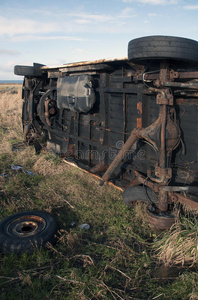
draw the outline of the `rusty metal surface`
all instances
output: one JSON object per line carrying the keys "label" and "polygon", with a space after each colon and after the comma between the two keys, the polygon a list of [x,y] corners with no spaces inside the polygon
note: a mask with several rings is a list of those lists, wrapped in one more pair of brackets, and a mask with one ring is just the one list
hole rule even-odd
{"label": "rusty metal surface", "polygon": [[[172,81],[176,79],[198,79],[198,73],[197,71],[191,72],[192,71],[186,72],[179,72],[174,70],[170,70],[169,80],[170,79]],[[146,81],[153,81],[158,79],[158,81],[160,76],[159,74],[159,70],[157,73],[157,71],[154,73],[149,73],[151,74],[144,72],[146,73],[141,72],[143,73],[137,75],[137,79],[142,80],[142,79]]]}
{"label": "rusty metal surface", "polygon": [[158,192],[160,191],[160,187],[157,183],[153,182],[147,177],[143,176],[143,175],[136,171],[137,180],[139,183],[140,184],[144,184],[142,185],[150,187],[153,191]]}
{"label": "rusty metal surface", "polygon": [[111,164],[108,168],[104,175],[102,177],[103,182],[107,181],[110,177],[114,171],[118,166],[120,163],[124,158],[126,154],[137,140],[139,136],[139,131],[138,129],[134,129],[131,134],[130,136],[117,155]]}
{"label": "rusty metal surface", "polygon": [[194,209],[198,210],[198,197],[187,197],[179,193],[169,193],[169,196],[172,202],[176,203],[179,202],[179,203],[184,204],[192,208],[193,209]]}
{"label": "rusty metal surface", "polygon": [[51,123],[49,119],[49,107],[50,99],[47,99],[47,101],[45,101],[45,113],[44,113],[46,121],[49,127],[50,125],[51,127]]}
{"label": "rusty metal surface", "polygon": [[46,226],[46,222],[42,217],[30,215],[26,215],[14,220],[14,221],[10,223],[7,229],[7,231],[12,233],[17,236],[24,237],[30,237],[42,231]]}
{"label": "rusty metal surface", "polygon": [[[63,160],[65,163],[73,167],[78,168],[84,172],[90,174],[97,179],[101,181],[101,177],[99,175],[92,173],[89,172],[91,171],[88,171],[82,168],[78,167],[79,166],[75,163],[69,162],[71,161]],[[116,185],[111,182],[108,182],[108,184],[119,190],[123,192],[124,190],[124,188],[122,188]]]}
{"label": "rusty metal surface", "polygon": [[198,88],[198,83],[188,82],[190,83],[175,82],[171,82],[165,81],[160,84],[163,86],[168,87],[179,88],[186,89],[190,89],[197,90]]}
{"label": "rusty metal surface", "polygon": [[83,66],[94,65],[98,64],[109,63],[114,62],[119,63],[123,61],[128,61],[128,58],[126,57],[122,57],[124,58],[118,58],[106,59],[102,59],[91,61],[86,61],[71,63],[69,63],[61,65],[53,66],[43,66],[41,69],[43,70],[62,69],[66,68]]}
{"label": "rusty metal surface", "polygon": [[149,222],[155,229],[162,230],[166,230],[170,228],[175,222],[176,221],[176,217],[174,215],[168,214],[158,213],[152,212],[148,207],[146,211],[147,213],[147,217]]}
{"label": "rusty metal surface", "polygon": [[97,174],[95,173],[100,173],[106,171],[108,167],[104,162],[99,162],[98,164],[90,169],[90,173]]}

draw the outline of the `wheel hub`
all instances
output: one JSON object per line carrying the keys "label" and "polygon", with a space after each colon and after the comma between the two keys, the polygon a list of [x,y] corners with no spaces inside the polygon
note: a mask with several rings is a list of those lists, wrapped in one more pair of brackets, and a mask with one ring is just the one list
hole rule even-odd
{"label": "wheel hub", "polygon": [[15,220],[11,223],[9,225],[7,229],[7,231],[10,235],[14,235],[20,237],[27,237],[32,236],[38,233],[38,232],[42,232],[45,228],[46,227],[46,223],[44,219],[40,217],[36,216],[26,216]]}

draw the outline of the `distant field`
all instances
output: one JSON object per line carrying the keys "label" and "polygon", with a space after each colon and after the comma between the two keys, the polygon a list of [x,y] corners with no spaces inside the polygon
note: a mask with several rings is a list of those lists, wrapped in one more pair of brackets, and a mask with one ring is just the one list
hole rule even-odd
{"label": "distant field", "polygon": [[[46,299],[96,300],[105,299],[198,299],[197,237],[198,233],[197,217],[189,212],[188,219],[180,216],[181,221],[172,228],[170,232],[164,233],[155,232],[147,223],[143,205],[130,209],[123,204],[120,191],[106,184],[101,188],[98,180],[78,169],[68,165],[58,157],[51,153],[41,152],[40,156],[35,154],[34,147],[16,147],[22,145],[23,137],[21,119],[21,109],[22,105],[21,92],[22,85],[14,84],[0,84],[0,201],[1,205],[0,219],[17,212],[28,210],[44,210],[53,214],[58,222],[59,232],[55,246],[49,245],[48,250],[38,249],[32,255],[0,254],[0,286],[1,300],[16,299]],[[83,230],[78,226],[85,223],[90,225],[89,230]],[[14,164],[24,169],[17,171],[10,167]],[[31,177],[25,170],[31,171],[35,175]]]}
{"label": "distant field", "polygon": [[0,80],[0,85],[3,84],[11,84],[15,85],[22,84],[23,81],[21,80]]}

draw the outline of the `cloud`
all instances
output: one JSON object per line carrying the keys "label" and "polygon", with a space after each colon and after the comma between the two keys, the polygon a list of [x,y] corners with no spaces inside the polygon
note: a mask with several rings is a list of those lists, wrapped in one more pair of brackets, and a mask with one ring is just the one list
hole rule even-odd
{"label": "cloud", "polygon": [[0,16],[0,36],[7,38],[11,38],[12,41],[28,41],[45,40],[68,40],[82,41],[82,38],[77,37],[73,36],[65,36],[65,33],[73,35],[74,33],[93,32],[93,25],[95,32],[104,32],[108,33],[117,32],[126,24],[125,21],[126,19],[135,17],[137,16],[132,14],[133,8],[126,8],[116,15],[112,14],[103,14],[80,12],[66,12],[60,17],[54,17],[52,22],[46,21],[40,18],[38,19],[32,17],[28,18],[11,18]]}
{"label": "cloud", "polygon": [[148,17],[156,17],[157,15],[158,14],[152,13],[148,13]]}
{"label": "cloud", "polygon": [[78,13],[69,13],[71,14],[67,14],[69,15],[67,16],[74,17],[78,18],[77,22],[79,22],[79,20],[83,20],[92,22],[97,23],[109,22],[108,21],[116,20],[116,17],[110,15],[98,14],[94,14]]}
{"label": "cloud", "polygon": [[18,35],[12,38],[12,40],[16,42],[33,41],[53,40],[59,40],[76,41],[87,41],[89,40],[73,36],[50,36],[32,35]]}
{"label": "cloud", "polygon": [[34,33],[45,33],[54,32],[60,29],[60,26],[51,22],[49,23],[36,21],[29,19],[13,19],[11,20],[0,16],[0,35],[6,35],[13,36],[17,34],[26,34],[31,32]]}
{"label": "cloud", "polygon": [[136,15],[131,13],[133,12],[133,9],[129,7],[128,7],[126,8],[120,12],[122,13],[117,17],[119,18],[123,18],[123,19],[127,18],[136,17]]}
{"label": "cloud", "polygon": [[187,10],[198,10],[198,5],[191,5],[187,6],[182,7]]}
{"label": "cloud", "polygon": [[178,0],[121,0],[125,3],[129,3],[136,2],[144,4],[158,5],[162,5],[177,4],[178,2]]}
{"label": "cloud", "polygon": [[0,49],[0,55],[8,55],[12,56],[21,55],[21,53],[19,51],[6,49]]}
{"label": "cloud", "polygon": [[133,10],[133,9],[129,7],[122,10],[120,14],[115,16],[115,15],[97,14],[80,13],[69,13],[68,16],[76,18],[75,22],[78,23],[82,24],[97,23],[108,23],[117,22],[119,18],[120,19],[123,19],[131,17],[133,17],[134,16],[130,14]]}

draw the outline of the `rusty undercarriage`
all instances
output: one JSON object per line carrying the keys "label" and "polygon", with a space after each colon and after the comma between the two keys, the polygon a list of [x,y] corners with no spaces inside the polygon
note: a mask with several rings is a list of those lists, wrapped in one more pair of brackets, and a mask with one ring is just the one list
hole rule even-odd
{"label": "rusty undercarriage", "polygon": [[164,229],[169,228],[175,221],[173,210],[175,202],[185,204],[198,210],[198,58],[198,42],[184,38],[160,36],[152,36],[132,40],[128,46],[128,58],[75,63],[54,67],[48,67],[36,64],[30,67],[26,66],[15,66],[15,75],[25,75],[23,89],[23,116],[24,138],[27,143],[35,143],[42,135],[45,139],[48,147],[66,160],[74,162],[85,170],[101,178],[101,185],[107,181],[112,183],[123,190],[123,200],[129,207],[140,201],[147,202],[147,213],[149,222],[157,228]]}

